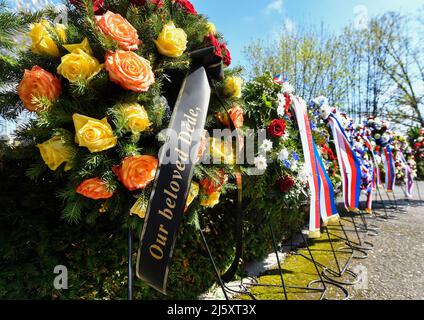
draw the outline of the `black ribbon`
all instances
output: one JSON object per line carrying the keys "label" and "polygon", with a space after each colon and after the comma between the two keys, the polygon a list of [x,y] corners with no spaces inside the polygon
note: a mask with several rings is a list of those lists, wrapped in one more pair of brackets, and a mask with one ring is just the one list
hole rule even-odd
{"label": "black ribbon", "polygon": [[[220,104],[226,111],[228,114],[228,109],[220,97],[214,84],[214,80],[220,81],[224,79],[224,69],[222,59],[214,54],[215,48],[213,47],[198,50],[191,53],[192,62],[193,66],[205,66],[211,82],[211,85],[214,90],[215,96]],[[227,271],[221,276],[223,281],[227,283],[233,280],[237,272],[238,267],[243,258],[243,222],[244,216],[242,208],[242,191],[239,187],[238,192],[237,219],[235,228],[236,242],[236,250],[234,259]],[[229,118],[231,130],[235,130],[235,126],[230,116]]]}
{"label": "black ribbon", "polygon": [[222,58],[216,55],[215,54],[215,47],[208,47],[191,52],[190,55],[192,62],[192,69],[196,69],[200,67],[205,67],[207,73],[209,78],[213,80],[217,80],[219,81],[224,79],[224,68]]}
{"label": "black ribbon", "polygon": [[[223,78],[223,67],[221,59],[214,55],[214,47],[199,50],[191,53],[192,67],[184,81],[175,104],[169,129],[177,134],[177,139],[168,138],[161,151],[159,167],[156,177],[142,233],[140,239],[140,245],[138,250],[136,272],[137,276],[159,291],[166,294],[167,282],[169,267],[177,237],[192,178],[195,165],[191,155],[197,155],[203,129],[205,124],[209,105],[211,91],[209,80]],[[178,161],[166,162],[165,160],[175,154]]]}

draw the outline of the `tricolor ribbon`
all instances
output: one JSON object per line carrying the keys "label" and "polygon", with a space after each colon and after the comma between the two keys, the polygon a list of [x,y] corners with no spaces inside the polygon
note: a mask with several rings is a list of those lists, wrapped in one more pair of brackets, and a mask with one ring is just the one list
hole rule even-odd
{"label": "tricolor ribbon", "polygon": [[365,212],[369,213],[373,212],[372,206],[373,198],[373,194],[376,188],[378,180],[379,173],[379,169],[377,161],[375,156],[374,149],[371,143],[368,138],[363,135],[360,136],[363,141],[366,148],[369,152],[373,161],[369,161],[369,166],[364,165],[363,171],[367,174],[368,179],[367,180],[368,184],[367,185],[367,199]]}
{"label": "tricolor ribbon", "polygon": [[373,162],[369,162],[368,166],[364,164],[362,169],[365,176],[366,174],[366,193],[367,197],[366,206],[365,212],[371,214],[373,211],[372,204],[373,206],[373,185],[375,180],[374,179],[375,174],[374,171],[374,167]]}
{"label": "tricolor ribbon", "polygon": [[338,220],[339,217],[335,203],[334,190],[321,158],[319,154],[312,136],[311,125],[307,111],[306,102],[294,96],[294,109],[301,138],[303,151],[305,160],[304,169],[307,173],[311,197],[310,206],[309,238],[315,238],[320,237],[320,217],[325,225],[331,221]]}
{"label": "tricolor ribbon", "polygon": [[330,126],[332,130],[334,142],[336,149],[342,177],[343,185],[343,189],[344,203],[347,210],[356,212],[359,211],[359,205],[361,181],[361,172],[360,161],[353,150],[345,131],[335,114],[331,113],[328,118]]}
{"label": "tricolor ribbon", "polygon": [[275,84],[279,84],[281,85],[285,82],[287,81],[282,74],[279,74],[275,76],[273,80],[273,81]]}
{"label": "tricolor ribbon", "polygon": [[396,178],[396,171],[395,162],[393,156],[392,150],[390,144],[383,149],[383,162],[385,170],[385,178],[386,190],[389,192],[393,192],[394,190]]}

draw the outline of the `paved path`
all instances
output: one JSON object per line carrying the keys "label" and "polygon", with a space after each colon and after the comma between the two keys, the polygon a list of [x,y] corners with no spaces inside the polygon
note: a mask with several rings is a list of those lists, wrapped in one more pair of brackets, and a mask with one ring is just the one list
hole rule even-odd
{"label": "paved path", "polygon": [[[368,276],[368,290],[353,289],[352,299],[361,300],[424,300],[424,202],[416,200],[410,202],[409,207],[405,201],[400,201],[402,207],[406,209],[406,213],[398,213],[399,220],[391,220],[387,222],[377,222],[380,228],[380,232],[379,236],[369,238],[374,245],[374,249],[369,255],[367,260],[358,260],[355,264],[366,268]],[[404,196],[401,189],[396,192],[398,199],[403,199]],[[424,201],[424,183],[420,183],[420,187],[421,195]],[[418,194],[416,189],[414,199],[418,199]]]}

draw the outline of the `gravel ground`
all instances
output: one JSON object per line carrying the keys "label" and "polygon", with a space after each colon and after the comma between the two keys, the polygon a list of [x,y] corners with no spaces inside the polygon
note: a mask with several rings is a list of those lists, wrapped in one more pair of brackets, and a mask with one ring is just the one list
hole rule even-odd
{"label": "gravel ground", "polygon": [[[374,245],[374,250],[370,252],[368,260],[357,260],[353,269],[360,270],[364,270],[369,282],[362,283],[363,288],[356,288],[352,293],[352,299],[357,300],[424,300],[424,202],[419,201],[417,189],[415,189],[414,199],[409,202],[403,201],[399,201],[400,207],[405,209],[405,213],[398,212],[396,215],[400,219],[379,222],[375,223],[380,227],[379,236],[368,238]],[[398,199],[406,198],[399,187],[396,194]],[[424,183],[420,183],[420,187],[421,195],[424,201]]]}

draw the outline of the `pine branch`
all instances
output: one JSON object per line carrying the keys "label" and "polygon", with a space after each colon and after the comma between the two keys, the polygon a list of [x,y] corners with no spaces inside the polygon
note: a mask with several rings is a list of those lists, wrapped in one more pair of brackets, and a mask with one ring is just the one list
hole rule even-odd
{"label": "pine branch", "polygon": [[47,169],[46,165],[43,163],[34,163],[36,164],[32,164],[26,173],[26,176],[32,180],[36,181],[40,179],[46,171]]}

